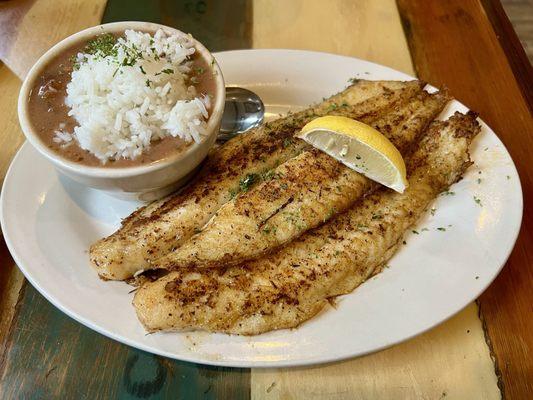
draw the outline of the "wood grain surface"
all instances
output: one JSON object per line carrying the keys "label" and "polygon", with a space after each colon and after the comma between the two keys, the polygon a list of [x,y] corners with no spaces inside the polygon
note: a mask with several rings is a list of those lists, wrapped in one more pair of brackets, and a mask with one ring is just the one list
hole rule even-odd
{"label": "wood grain surface", "polygon": [[[6,343],[8,334],[12,325],[13,318],[15,314],[16,305],[19,298],[20,292],[24,283],[24,278],[22,274],[15,264],[2,238],[0,240],[0,327],[0,359],[5,350]],[[1,362],[0,369],[1,371]]]}
{"label": "wood grain surface", "polygon": [[394,0],[329,0],[325,2],[321,0],[292,0],[281,5],[281,0],[256,0],[253,5],[253,48],[288,48],[320,51],[356,57],[386,65],[412,75],[414,71]]}
{"label": "wood grain surface", "polygon": [[68,317],[49,303],[29,283],[24,290],[24,301],[19,303],[16,318],[24,324],[15,324],[9,335],[6,352],[0,366],[0,399],[7,399],[135,399],[160,398],[191,399],[248,399],[250,391],[249,371],[235,368],[216,368],[171,360],[138,350],[111,340],[87,328]]}
{"label": "wood grain surface", "polygon": [[531,62],[533,63],[533,0],[501,0],[501,6],[503,6],[505,13],[508,17],[523,47],[526,54]]}
{"label": "wood grain surface", "polygon": [[[513,71],[515,78],[531,112],[533,112],[533,68],[526,52],[504,10],[500,1],[494,0],[482,0],[481,3],[502,48],[506,55],[508,63]],[[522,10],[526,13],[523,17],[531,32],[528,40],[533,41],[533,1],[530,0],[529,6],[522,5]]]}
{"label": "wood grain surface", "polygon": [[17,110],[17,105],[18,93],[20,89],[21,83],[20,79],[8,68],[0,62],[0,86],[2,93],[0,97],[0,108],[2,121],[0,125],[0,184],[2,183],[12,158],[25,139],[23,134],[19,126]]}
{"label": "wood grain surface", "polygon": [[[17,76],[4,65],[0,61],[0,89],[2,93],[0,96],[0,106],[2,121],[0,124],[0,187],[12,158],[25,139],[19,127],[17,112],[17,103],[18,93],[21,83]],[[5,244],[0,231],[0,357],[3,352],[6,337],[12,322],[15,310],[15,305],[19,297],[19,292],[22,286],[24,280],[22,274],[16,266]]]}
{"label": "wood grain surface", "polygon": [[169,0],[137,1],[133,2],[134,8],[131,0],[112,0],[107,3],[103,22],[109,22],[129,20],[156,22],[179,29],[184,32],[191,33],[212,52],[228,50],[250,48],[252,44],[252,0],[211,1],[201,0]]}
{"label": "wood grain surface", "polygon": [[477,321],[477,307],[472,303],[465,310],[442,325],[412,340],[376,354],[360,358],[352,361],[308,368],[265,370],[253,370],[251,387],[253,399],[277,400],[286,399],[377,399],[383,400],[410,399],[448,399],[491,400],[500,398],[496,377],[490,356],[486,349],[482,327]]}
{"label": "wood grain surface", "polygon": [[533,210],[530,206],[533,199],[533,169],[530,164],[533,151],[533,117],[518,82],[531,85],[532,76],[516,76],[480,2],[453,0],[445,2],[428,2],[421,0],[398,0],[399,6],[417,73],[422,78],[438,86],[447,86],[455,96],[473,109],[493,128],[509,150],[520,174],[525,204],[522,227],[515,247],[503,271],[479,300],[484,322],[501,377],[501,387],[509,399],[528,399],[533,393],[533,367],[532,358],[533,334]]}
{"label": "wood grain surface", "polygon": [[0,58],[18,77],[24,77],[35,61],[48,49],[60,40],[80,30],[100,23],[106,0],[17,0],[0,3]]}

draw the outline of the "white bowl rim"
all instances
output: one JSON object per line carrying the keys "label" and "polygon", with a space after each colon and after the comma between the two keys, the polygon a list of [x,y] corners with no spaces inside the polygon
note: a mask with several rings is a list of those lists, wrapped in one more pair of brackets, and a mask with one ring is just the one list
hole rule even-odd
{"label": "white bowl rim", "polygon": [[207,48],[196,39],[192,38],[196,49],[204,58],[214,60],[211,66],[216,77],[216,87],[215,102],[210,116],[207,122],[208,135],[199,143],[192,143],[186,150],[165,158],[161,159],[149,164],[129,167],[93,167],[71,161],[63,157],[59,154],[46,146],[35,132],[28,116],[27,100],[31,89],[36,78],[50,60],[63,50],[75,44],[93,37],[98,33],[123,31],[127,29],[156,31],[158,29],[182,35],[190,35],[175,28],[155,23],[138,21],[121,21],[94,26],[78,32],[65,38],[53,46],[42,55],[32,67],[26,76],[20,90],[18,100],[18,113],[20,125],[28,141],[44,156],[58,167],[75,174],[93,177],[118,178],[142,175],[147,173],[165,168],[182,160],[210,141],[210,136],[218,134],[218,124],[224,111],[225,97],[225,82],[220,68],[215,58]]}

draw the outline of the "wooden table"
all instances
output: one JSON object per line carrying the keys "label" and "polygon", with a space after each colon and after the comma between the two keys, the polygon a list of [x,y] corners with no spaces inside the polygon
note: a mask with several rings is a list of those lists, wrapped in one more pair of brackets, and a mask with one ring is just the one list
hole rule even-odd
{"label": "wooden table", "polygon": [[533,122],[532,117],[533,91],[531,67],[499,3],[490,0],[446,1],[400,0],[290,0],[232,0],[216,1],[198,0],[161,1],[92,0],[13,0],[0,3],[0,78],[2,123],[0,127],[0,177],[4,176],[11,159],[23,140],[17,121],[16,102],[20,81],[36,58],[53,43],[74,32],[102,21],[147,20],[174,26],[190,32],[214,51],[239,48],[292,48],[318,50],[354,56],[381,63],[424,79],[439,87],[447,86],[458,99],[477,111],[498,134],[512,154],[521,176],[525,203],[523,226],[518,242],[503,272],[482,296],[456,316],[427,333],[393,348],[365,357],[313,368],[257,370],[208,367],[162,358],[122,345],[85,328],[54,308],[21,277],[4,244],[0,242],[0,399],[36,398],[95,399],[119,398],[302,399],[460,399],[533,398],[533,367],[531,349],[533,342],[533,246],[533,210],[529,207],[533,194]]}

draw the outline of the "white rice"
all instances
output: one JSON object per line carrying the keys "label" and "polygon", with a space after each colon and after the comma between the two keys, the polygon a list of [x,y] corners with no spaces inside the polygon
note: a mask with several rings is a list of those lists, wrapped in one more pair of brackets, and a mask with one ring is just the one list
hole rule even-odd
{"label": "white rice", "polygon": [[189,58],[195,51],[191,38],[174,35],[167,36],[161,29],[152,35],[127,29],[124,37],[119,38],[113,49],[117,51],[111,55],[78,53],[77,58],[78,68],[72,72],[71,80],[67,87],[66,105],[71,108],[69,115],[73,116],[79,124],[72,133],[66,132],[61,127],[56,131],[55,142],[66,144],[75,138],[80,147],[92,153],[104,163],[112,159],[124,158],[133,159],[149,148],[152,141],[168,137],[179,137],[186,141],[200,142],[206,133],[206,122],[210,105],[208,96],[197,96],[194,86],[187,86],[186,81],[191,68]]}

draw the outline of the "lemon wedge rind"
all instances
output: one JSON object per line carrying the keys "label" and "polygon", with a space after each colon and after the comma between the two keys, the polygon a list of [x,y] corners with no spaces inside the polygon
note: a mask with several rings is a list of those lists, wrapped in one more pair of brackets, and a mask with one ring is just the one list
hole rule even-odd
{"label": "lemon wedge rind", "polygon": [[338,116],[326,116],[317,118],[305,125],[297,136],[341,162],[350,168],[364,175],[370,179],[378,182],[402,194],[407,185],[405,162],[397,148],[382,134],[367,124],[349,118]]}

